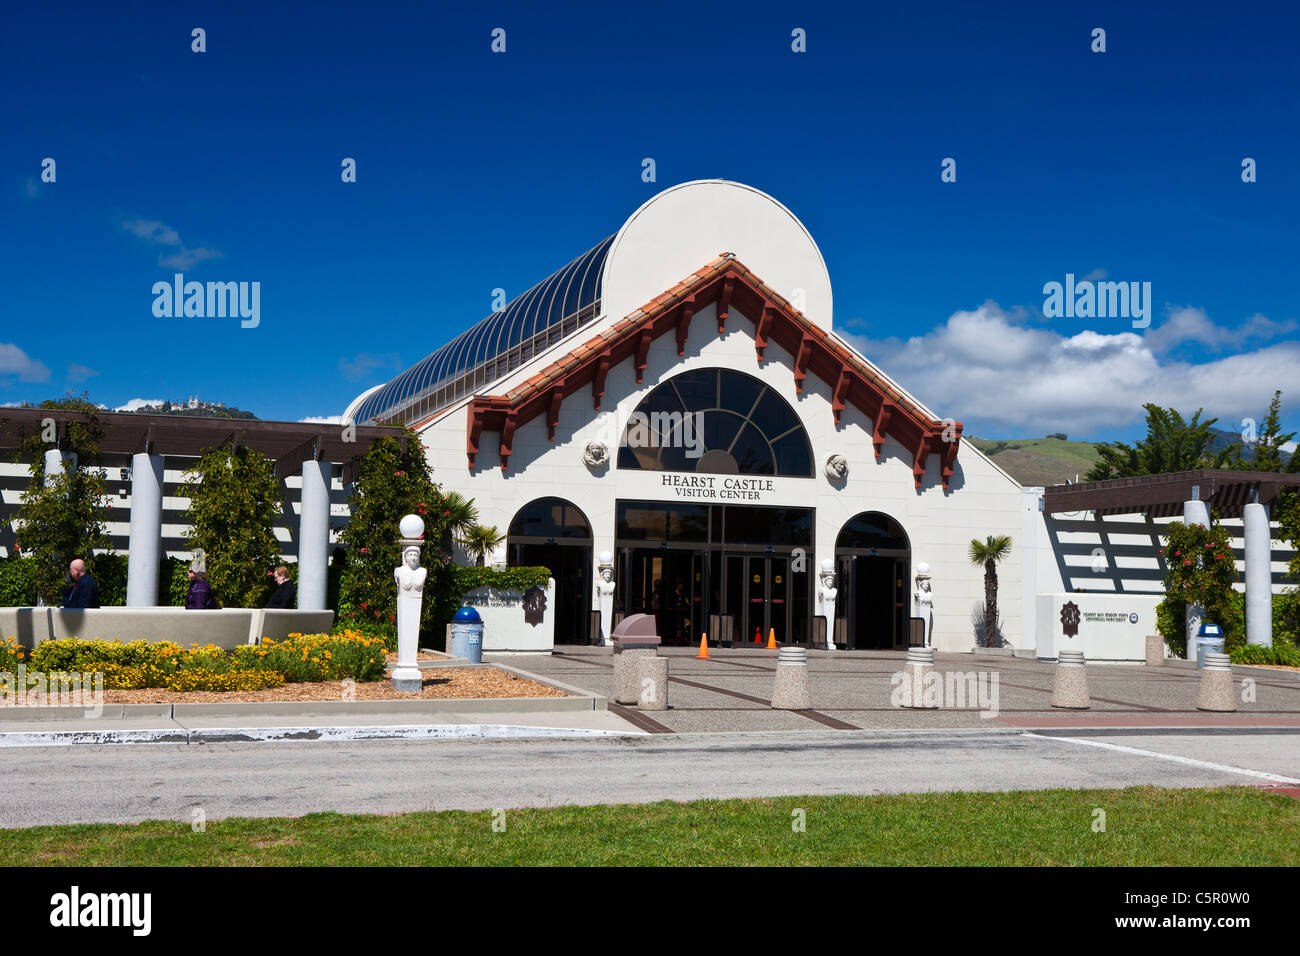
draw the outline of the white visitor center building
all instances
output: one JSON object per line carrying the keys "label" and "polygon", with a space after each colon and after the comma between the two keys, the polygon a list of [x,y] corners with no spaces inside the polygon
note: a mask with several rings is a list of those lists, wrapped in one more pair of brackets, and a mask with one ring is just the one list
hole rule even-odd
{"label": "white visitor center building", "polygon": [[[906,647],[921,573],[934,581],[933,634],[937,649],[968,650],[972,643],[971,608],[984,600],[983,571],[967,559],[969,540],[1021,530],[1021,486],[971,445],[960,442],[962,423],[943,419],[833,331],[832,283],[815,241],[791,210],[755,188],[726,181],[696,181],[669,188],[645,203],[615,233],[391,381],[357,396],[343,416],[359,424],[408,422],[421,434],[437,483],[475,499],[482,521],[509,534],[496,563],[549,566],[555,576],[555,642],[597,642],[622,615],[653,613],[664,643],[751,642],[774,631],[778,642],[824,644],[828,632],[843,649]],[[1020,551],[999,567],[1003,634],[1015,645],[1022,632]],[[602,558],[614,583],[611,615],[599,616]]]}

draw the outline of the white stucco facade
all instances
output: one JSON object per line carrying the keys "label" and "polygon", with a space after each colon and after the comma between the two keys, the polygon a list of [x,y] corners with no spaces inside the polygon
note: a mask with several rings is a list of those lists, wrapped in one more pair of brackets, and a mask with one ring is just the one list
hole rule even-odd
{"label": "white stucco facade", "polygon": [[[472,468],[465,447],[472,396],[466,396],[418,426],[437,483],[475,499],[482,522],[506,532],[522,508],[540,499],[561,498],[579,509],[591,528],[584,609],[596,610],[595,565],[601,553],[617,554],[629,545],[617,539],[616,516],[619,502],[679,503],[813,509],[812,546],[790,564],[792,585],[807,590],[809,614],[819,614],[815,581],[821,562],[837,558],[836,540],[848,519],[868,511],[892,518],[905,532],[909,554],[894,587],[911,617],[916,565],[929,564],[934,596],[934,644],[940,650],[967,650],[976,642],[970,613],[984,601],[984,573],[966,556],[970,540],[996,534],[1017,538],[1020,526],[1021,487],[970,444],[962,443],[948,489],[943,487],[938,456],[930,456],[920,489],[914,485],[912,452],[889,435],[878,458],[872,443],[873,420],[850,403],[836,425],[831,402],[835,384],[810,373],[797,391],[794,354],[770,342],[761,361],[755,348],[756,318],[733,306],[722,334],[718,334],[716,302],[693,314],[681,356],[674,335],[660,335],[650,344],[640,385],[631,358],[609,367],[599,412],[586,389],[563,398],[552,438],[544,415],[531,418],[514,431],[507,469],[502,469],[495,435],[485,435]],[[597,334],[637,311],[724,253],[730,253],[821,328],[831,329],[832,291],[822,256],[804,226],[784,206],[749,186],[709,180],[670,188],[638,209],[614,238],[604,269],[600,314],[591,324],[474,394],[504,396]],[[811,447],[812,476],[715,475],[709,499],[684,498],[675,472],[621,468],[617,450],[632,413],[654,388],[686,371],[720,368],[754,377],[776,391],[795,412]],[[1001,632],[1013,647],[1022,643],[1021,556],[1017,547],[999,567]],[[592,440],[606,444],[612,460],[597,469],[584,464],[582,452]],[[822,471],[831,455],[843,455],[849,468],[845,481],[832,481]],[[760,491],[747,489],[734,499],[728,481],[759,480]],[[840,581],[841,603],[850,599],[851,582]],[[902,392],[915,406],[933,417],[921,400]],[[627,576],[628,564],[616,561],[617,576]],[[672,551],[686,547],[673,542],[658,543]],[[880,379],[904,391],[878,369]],[[570,640],[559,627],[556,641]]]}

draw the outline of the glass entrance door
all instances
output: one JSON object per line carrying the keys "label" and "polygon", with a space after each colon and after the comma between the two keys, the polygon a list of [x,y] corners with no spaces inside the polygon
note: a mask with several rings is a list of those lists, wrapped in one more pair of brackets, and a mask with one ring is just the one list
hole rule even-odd
{"label": "glass entrance door", "polygon": [[697,642],[703,630],[703,553],[656,549],[632,549],[628,555],[626,606],[625,614],[645,613],[655,617],[657,631],[664,645],[685,645]]}
{"label": "glass entrance door", "polygon": [[792,608],[789,558],[782,556],[731,553],[725,555],[725,576],[723,592],[724,613],[730,615],[736,623],[736,642],[745,645],[767,642],[770,633],[774,630],[778,643],[806,642],[806,636],[791,632]]}

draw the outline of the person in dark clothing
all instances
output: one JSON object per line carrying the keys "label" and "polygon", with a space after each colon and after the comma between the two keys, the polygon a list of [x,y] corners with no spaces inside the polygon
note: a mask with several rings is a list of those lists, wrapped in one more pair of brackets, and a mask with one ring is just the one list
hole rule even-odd
{"label": "person in dark clothing", "polygon": [[287,567],[282,565],[276,568],[274,572],[277,588],[265,606],[268,609],[294,609],[296,605],[296,587],[294,583],[289,577]]}
{"label": "person in dark clothing", "polygon": [[98,586],[93,577],[86,569],[83,559],[74,559],[69,566],[69,574],[73,582],[72,586],[66,592],[62,607],[67,608],[99,608]]}
{"label": "person in dark clothing", "polygon": [[185,605],[186,609],[217,609],[219,606],[215,597],[215,593],[206,576],[206,556],[202,550],[196,550],[188,575],[191,583],[187,595]]}

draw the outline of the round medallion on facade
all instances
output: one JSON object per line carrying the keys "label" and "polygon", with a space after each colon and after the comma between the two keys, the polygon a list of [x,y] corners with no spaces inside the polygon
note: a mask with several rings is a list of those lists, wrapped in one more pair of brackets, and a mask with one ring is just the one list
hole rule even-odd
{"label": "round medallion on facade", "polygon": [[825,474],[828,479],[833,482],[846,480],[848,472],[848,464],[845,456],[837,453],[828,457],[825,466]]}
{"label": "round medallion on facade", "polygon": [[587,443],[582,453],[582,460],[587,467],[593,470],[604,469],[609,463],[609,452],[605,443],[593,440]]}

